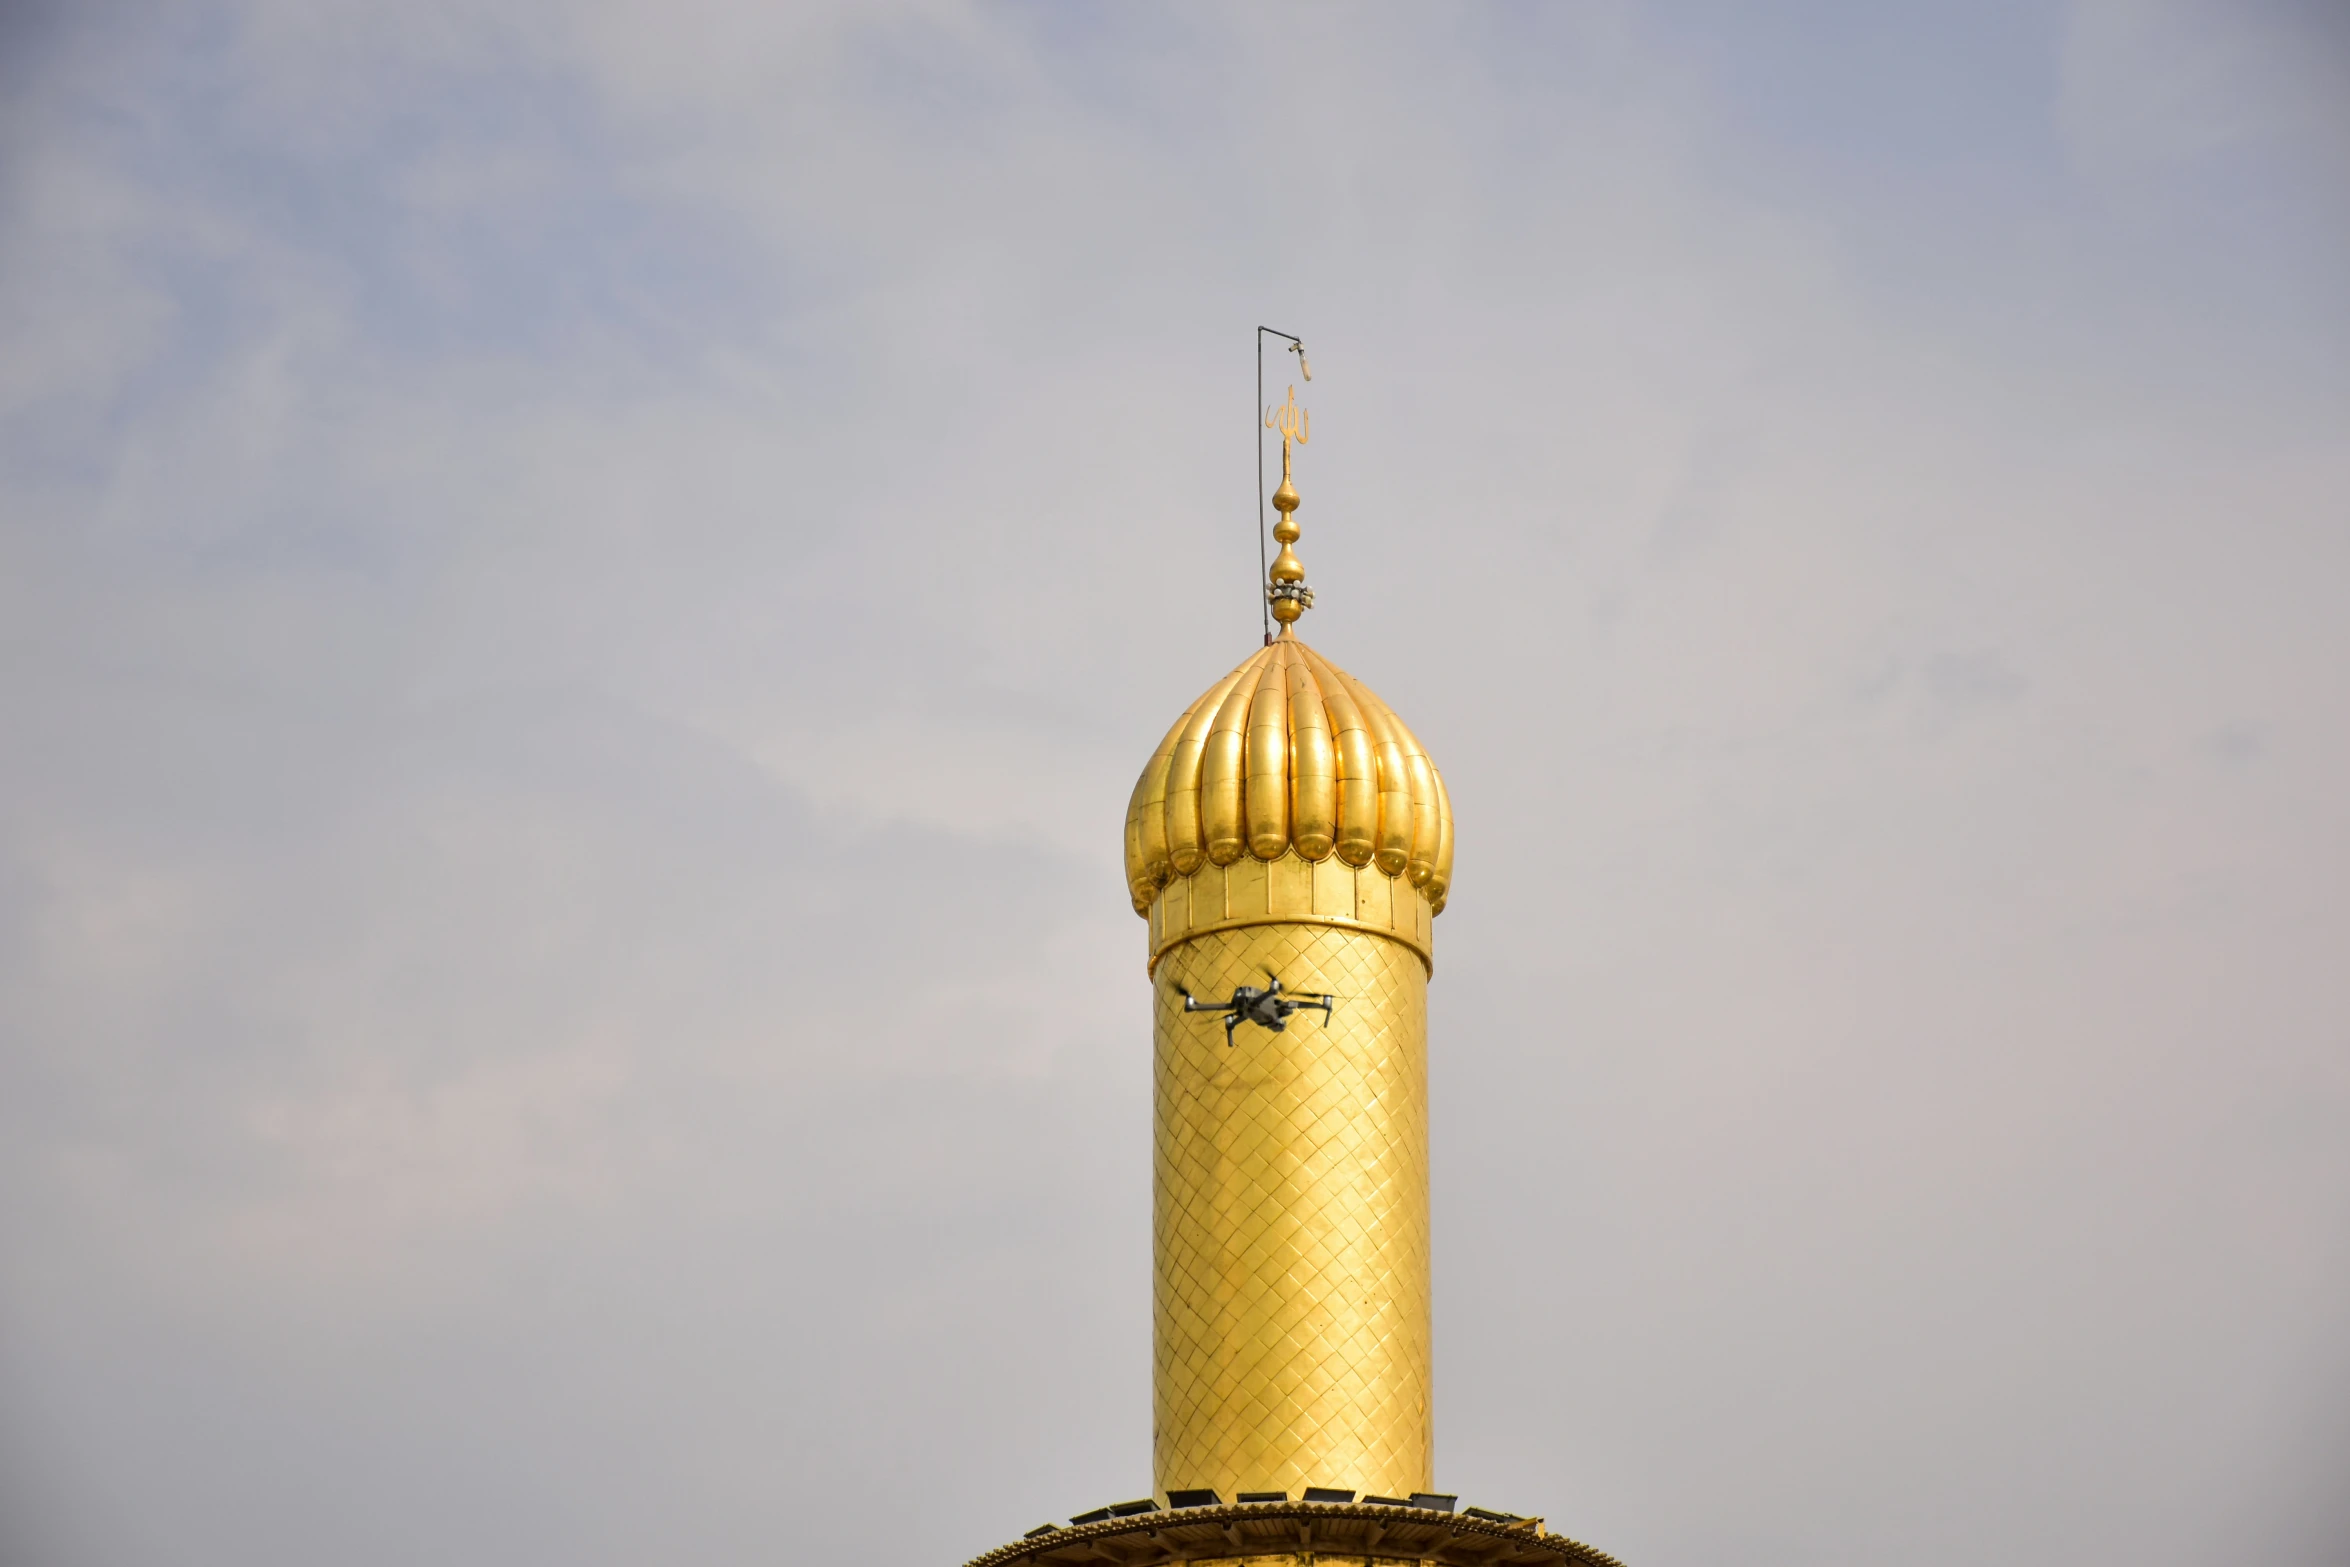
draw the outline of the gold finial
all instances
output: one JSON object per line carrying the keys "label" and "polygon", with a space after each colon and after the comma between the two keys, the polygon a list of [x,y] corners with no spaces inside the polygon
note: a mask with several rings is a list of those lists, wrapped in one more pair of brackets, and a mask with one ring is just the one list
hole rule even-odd
{"label": "gold finial", "polygon": [[1281,484],[1270,499],[1282,517],[1273,529],[1273,536],[1281,545],[1280,553],[1270,567],[1267,591],[1273,616],[1287,628],[1313,604],[1312,590],[1304,584],[1305,570],[1290,546],[1302,535],[1293,515],[1301,502],[1291,478],[1292,444],[1303,445],[1309,441],[1308,412],[1297,405],[1293,385],[1282,408],[1266,410],[1265,428],[1278,430],[1283,439]]}

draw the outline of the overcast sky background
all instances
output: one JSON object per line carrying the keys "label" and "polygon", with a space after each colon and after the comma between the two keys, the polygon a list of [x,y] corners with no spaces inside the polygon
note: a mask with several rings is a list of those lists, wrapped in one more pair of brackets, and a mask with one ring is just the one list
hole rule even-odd
{"label": "overcast sky background", "polygon": [[1451,784],[1460,852],[1432,990],[1440,1484],[1654,1567],[2111,1562],[2339,1567],[2350,1528],[2350,13],[2323,1],[1127,8],[262,1],[7,8],[0,58],[0,1548],[8,1567],[957,1563],[1038,1523],[1148,1490],[1148,1005],[1119,851],[1127,788],[1168,722],[1256,642],[1251,327],[1304,333],[1315,361],[1301,550],[1320,598],[1304,632],[1408,717]]}

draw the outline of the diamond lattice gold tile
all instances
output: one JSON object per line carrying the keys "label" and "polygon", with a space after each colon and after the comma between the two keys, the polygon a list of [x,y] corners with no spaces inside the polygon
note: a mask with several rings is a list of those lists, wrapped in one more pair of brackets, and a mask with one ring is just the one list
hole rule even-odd
{"label": "diamond lattice gold tile", "polygon": [[[1433,1488],[1424,964],[1400,942],[1324,925],[1274,924],[1206,934],[1167,953],[1156,975],[1154,1446],[1158,1488],[1301,1491],[1310,1484],[1399,1496]],[[1270,971],[1292,990],[1328,991],[1342,998],[1327,1024],[1318,1012],[1301,1013],[1279,1034],[1243,1023],[1228,1049],[1220,1018],[1183,1012],[1179,990],[1221,999],[1241,983],[1262,984]]]}

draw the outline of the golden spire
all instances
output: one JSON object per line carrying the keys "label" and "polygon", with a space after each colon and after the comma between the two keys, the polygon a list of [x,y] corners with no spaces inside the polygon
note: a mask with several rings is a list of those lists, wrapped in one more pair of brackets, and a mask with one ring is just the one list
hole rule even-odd
{"label": "golden spire", "polygon": [[1301,501],[1291,478],[1292,444],[1303,445],[1309,441],[1307,411],[1297,406],[1294,386],[1290,386],[1286,405],[1266,411],[1265,428],[1278,430],[1282,437],[1282,478],[1270,502],[1282,515],[1272,535],[1281,545],[1280,553],[1270,567],[1267,591],[1273,617],[1283,623],[1287,637],[1292,626],[1313,603],[1313,591],[1304,583],[1305,570],[1290,546],[1302,535],[1294,515]]}

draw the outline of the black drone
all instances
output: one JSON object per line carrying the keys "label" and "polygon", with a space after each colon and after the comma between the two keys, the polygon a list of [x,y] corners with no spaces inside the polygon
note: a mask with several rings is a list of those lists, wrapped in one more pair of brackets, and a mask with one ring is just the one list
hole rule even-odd
{"label": "black drone", "polygon": [[1285,1031],[1288,1020],[1300,1010],[1321,1009],[1328,1023],[1336,996],[1307,992],[1285,992],[1280,978],[1269,974],[1269,987],[1238,986],[1229,1001],[1222,1003],[1202,1003],[1178,987],[1184,999],[1184,1012],[1223,1013],[1228,1047],[1232,1045],[1235,1027],[1245,1019],[1275,1033]]}

